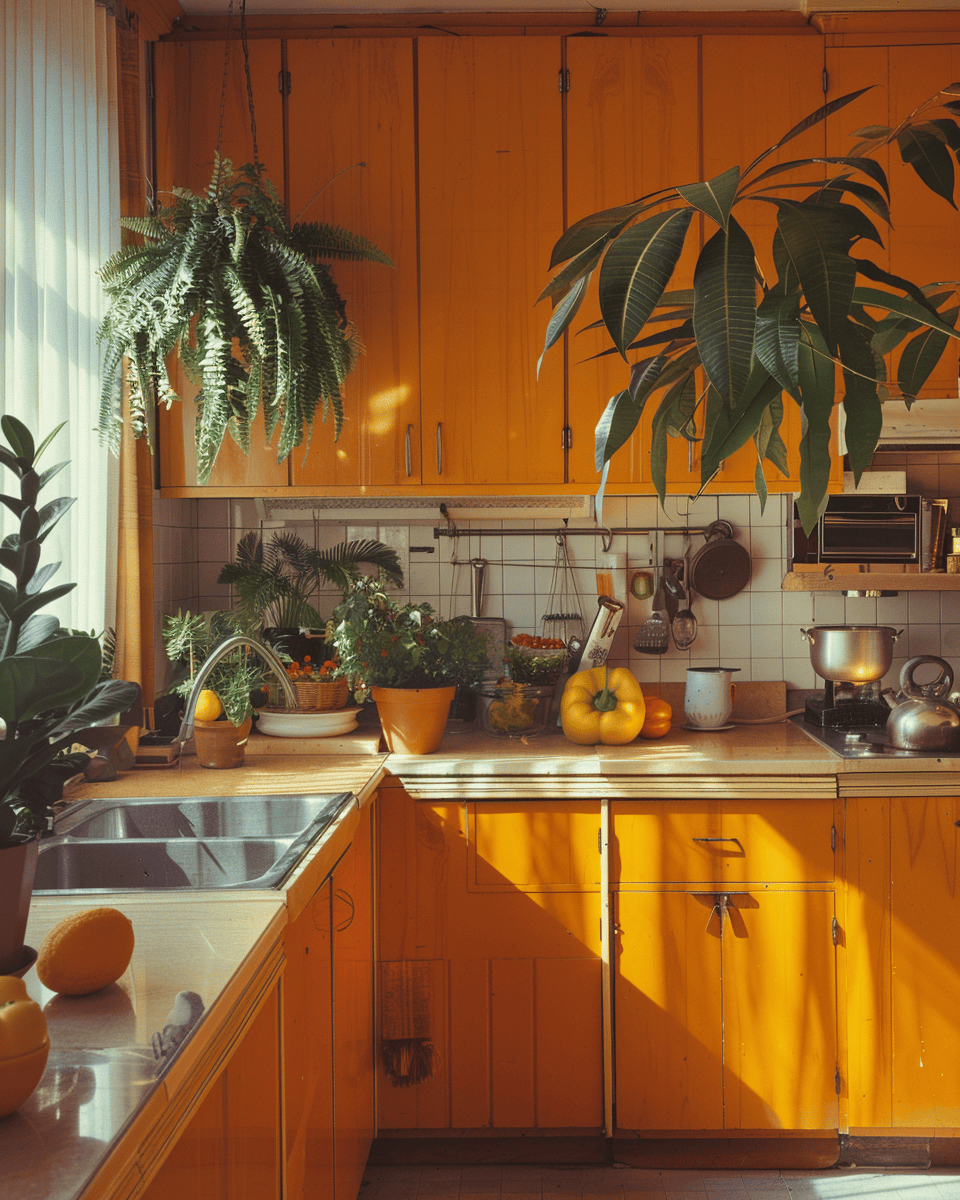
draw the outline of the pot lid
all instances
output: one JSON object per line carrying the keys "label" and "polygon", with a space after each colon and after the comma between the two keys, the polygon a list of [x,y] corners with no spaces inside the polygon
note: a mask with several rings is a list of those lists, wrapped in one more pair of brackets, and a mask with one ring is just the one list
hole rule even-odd
{"label": "pot lid", "polygon": [[723,536],[707,542],[696,554],[690,563],[690,586],[695,593],[707,599],[720,600],[732,597],[741,591],[751,578],[751,562],[749,553],[744,546],[729,537]]}

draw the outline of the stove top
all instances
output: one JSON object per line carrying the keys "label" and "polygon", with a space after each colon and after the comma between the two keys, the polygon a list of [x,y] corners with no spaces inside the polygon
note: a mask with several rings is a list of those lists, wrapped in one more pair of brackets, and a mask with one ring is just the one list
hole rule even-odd
{"label": "stove top", "polygon": [[843,758],[885,758],[940,759],[960,757],[960,751],[928,750],[899,750],[887,744],[885,729],[874,725],[833,728],[810,724],[802,714],[790,719],[812,739]]}

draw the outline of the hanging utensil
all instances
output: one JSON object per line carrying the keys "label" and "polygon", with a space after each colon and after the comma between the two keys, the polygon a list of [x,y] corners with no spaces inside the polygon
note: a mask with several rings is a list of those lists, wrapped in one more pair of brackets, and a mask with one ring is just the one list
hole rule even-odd
{"label": "hanging utensil", "polygon": [[469,560],[472,571],[472,614],[469,619],[473,625],[478,635],[486,638],[486,652],[490,664],[484,676],[485,679],[495,679],[503,673],[506,640],[506,619],[482,616],[485,578],[487,563],[482,557]]}
{"label": "hanging utensil", "polygon": [[[671,623],[671,631],[675,646],[681,650],[686,650],[693,644],[697,637],[698,627],[697,620],[690,606],[692,598],[692,589],[688,584],[688,588],[685,592],[683,606],[678,610]],[[689,558],[684,559],[684,579],[689,581]]]}
{"label": "hanging utensil", "polygon": [[652,614],[639,628],[634,644],[634,649],[640,652],[650,654],[662,654],[667,651],[669,643],[669,627],[663,615],[665,604],[664,586],[661,578],[654,596]]}
{"label": "hanging utensil", "polygon": [[554,568],[547,608],[541,619],[542,636],[552,638],[558,638],[569,644],[571,638],[576,638],[582,642],[585,634],[581,603],[572,567],[569,561],[566,538],[557,533]]}
{"label": "hanging utensil", "polygon": [[707,542],[696,552],[691,561],[688,584],[699,596],[712,600],[727,599],[740,592],[751,579],[751,560],[748,550],[733,539],[733,526],[728,522],[719,519],[706,529]]}

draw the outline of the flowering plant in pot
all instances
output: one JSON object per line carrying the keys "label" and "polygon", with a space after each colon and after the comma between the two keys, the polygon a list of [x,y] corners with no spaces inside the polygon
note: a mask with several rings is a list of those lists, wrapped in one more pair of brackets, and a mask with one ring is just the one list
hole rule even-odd
{"label": "flowering plant in pot", "polygon": [[[476,686],[489,666],[485,638],[478,635],[473,624],[466,618],[439,619],[430,604],[400,604],[388,595],[383,575],[358,579],[335,610],[328,628],[343,670],[351,677],[357,701],[375,700],[390,751],[406,753],[429,753],[438,747],[457,684]],[[421,741],[417,735],[426,730],[427,718],[423,715],[409,717],[402,711],[395,726],[390,713],[399,703],[405,711],[412,705],[425,706],[434,713],[432,736]]]}
{"label": "flowering plant in pot", "polygon": [[22,966],[25,932],[39,838],[51,828],[54,804],[61,798],[64,783],[88,764],[88,754],[70,752],[76,733],[109,720],[137,704],[141,693],[138,684],[102,677],[103,658],[99,639],[93,634],[64,629],[56,617],[38,611],[77,587],[73,582],[46,587],[61,564],[39,565],[44,541],[72,505],[73,498],[61,497],[40,506],[39,491],[67,465],[64,461],[40,473],[36,463],[63,425],[56,427],[38,447],[25,425],[7,414],[0,421],[6,446],[0,446],[0,462],[19,478],[19,496],[0,495],[0,501],[18,521],[17,530],[6,535],[0,547],[0,566],[13,577],[12,582],[0,581],[0,719],[6,727],[0,745],[0,976]]}

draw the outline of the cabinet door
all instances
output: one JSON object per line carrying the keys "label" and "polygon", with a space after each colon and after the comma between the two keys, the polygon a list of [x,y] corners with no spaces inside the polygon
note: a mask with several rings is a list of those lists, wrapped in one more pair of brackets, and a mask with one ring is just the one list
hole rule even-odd
{"label": "cabinet door", "polygon": [[[567,99],[566,163],[569,225],[599,210],[630,202],[657,189],[699,179],[699,106],[698,39],[694,37],[647,37],[639,38],[568,38],[565,46],[571,85]],[[568,341],[569,419],[572,435],[569,463],[570,480],[594,487],[598,479],[594,456],[594,429],[609,399],[627,387],[630,369],[617,354],[594,358],[611,346],[607,332],[586,328],[600,316],[594,279],[590,295],[573,324]],[[643,420],[637,433],[611,460],[609,484],[630,483],[652,490],[649,453],[652,410]],[[691,287],[698,241],[691,229],[688,248],[674,287]],[[549,350],[547,358],[561,355],[560,345]],[[675,452],[686,449],[671,441],[671,461]]]}
{"label": "cabinet door", "polygon": [[960,1011],[960,961],[958,955],[960,916],[960,800],[954,797],[896,799],[891,801],[891,848],[890,939],[893,1052],[893,1127],[960,1127],[960,1039],[957,1035],[957,1016]]}
{"label": "cabinet door", "polygon": [[331,924],[332,881],[328,878],[297,919],[288,925],[283,936],[286,967],[281,986],[283,1005],[285,1170],[283,1194],[291,1200],[313,1195],[333,1195],[334,1172],[332,951]]}
{"label": "cabinet door", "polygon": [[[865,125],[896,125],[936,92],[958,78],[960,71],[960,45],[907,45],[827,48],[826,56],[830,101],[859,88],[872,89],[831,118],[828,123],[828,153],[847,154],[856,140],[849,135]],[[957,245],[957,216],[946,200],[930,191],[911,168],[902,163],[898,149],[885,149],[871,156],[884,168],[889,182],[892,229],[877,223],[885,248],[862,242],[857,253],[919,285],[960,278],[960,252]],[[952,339],[919,395],[940,398],[957,395],[958,346]],[[895,380],[900,349],[887,359],[889,377]]]}
{"label": "cabinet door", "polygon": [[[383,1039],[428,1038],[436,1049],[426,1078],[410,1087],[378,1066],[378,1120],[381,1129],[600,1129],[603,1119],[599,893],[581,880],[590,876],[587,859],[597,862],[597,806],[572,805],[569,825],[582,832],[585,845],[553,852],[539,840],[568,828],[559,804],[528,802],[500,803],[478,823],[475,812],[487,806],[412,801],[399,787],[381,790],[378,867],[380,988],[379,1030]],[[540,892],[529,887],[533,875],[548,880]]]}
{"label": "cabinet door", "polygon": [[721,805],[719,800],[694,800],[670,801],[620,801],[613,804],[613,858],[610,874],[616,885],[709,882],[721,878],[721,862],[718,847],[721,843]]}
{"label": "cabinet door", "polygon": [[424,485],[527,485],[564,481],[562,355],[548,355],[537,377],[537,364],[550,314],[549,304],[534,305],[547,277],[551,249],[562,229],[560,42],[556,37],[427,37],[418,42],[421,304],[422,474]]}
{"label": "cabinet door", "polygon": [[[218,143],[225,50],[223,41],[155,44],[156,188],[159,199],[169,204],[171,187],[179,186],[201,194],[210,182]],[[281,61],[279,40],[252,40],[249,44],[251,78],[255,109],[258,155],[278,193],[282,196],[284,156],[281,103],[277,82]],[[195,440],[196,390],[178,369],[174,382],[182,402],[158,410],[157,435],[160,483],[162,487],[197,486]],[[246,457],[226,434],[208,482],[210,486],[255,485],[268,487],[288,484],[288,465],[277,463],[276,444],[269,446],[261,417],[252,430],[250,454]],[[230,46],[220,154],[238,166],[254,161],[253,146],[242,50],[236,40]]]}
{"label": "cabinet door", "polygon": [[358,1196],[374,1132],[374,986],[372,905],[371,806],[364,810],[352,844],[334,871],[332,905],[333,953],[335,1196],[340,1200]]}
{"label": "cabinet door", "polygon": [[708,925],[715,896],[685,892],[619,892],[615,898],[615,918],[618,929],[614,1005],[615,1017],[616,1119],[619,1130],[718,1130],[723,1128],[723,1058],[721,1004],[721,941],[718,928]]}
{"label": "cabinet door", "polygon": [[287,67],[290,73],[289,121],[289,195],[291,219],[332,224],[367,237],[392,258],[394,268],[372,263],[333,262],[332,273],[365,349],[343,388],[344,426],[335,443],[331,418],[324,426],[318,417],[309,453],[298,449],[291,458],[292,483],[307,486],[394,485],[420,483],[419,344],[413,60],[413,41],[373,38],[287,42]]}
{"label": "cabinet door", "polygon": [[832,891],[730,893],[723,930],[722,979],[724,1129],[837,1129],[839,1120],[836,973],[833,936],[834,898]]}

